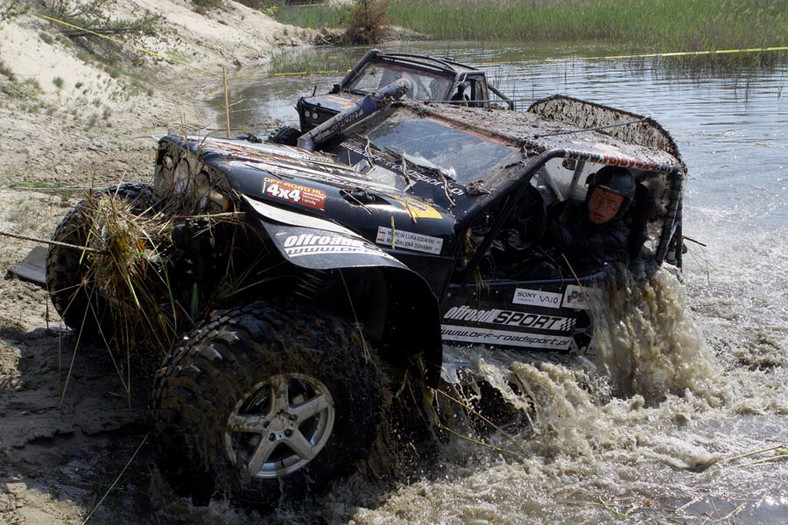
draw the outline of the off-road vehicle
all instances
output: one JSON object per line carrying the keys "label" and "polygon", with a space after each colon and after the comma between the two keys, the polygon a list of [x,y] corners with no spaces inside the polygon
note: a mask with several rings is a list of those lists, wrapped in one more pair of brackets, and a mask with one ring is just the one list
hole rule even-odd
{"label": "off-road vehicle", "polygon": [[330,92],[299,98],[296,107],[299,118],[300,129],[286,126],[279,128],[271,135],[270,140],[283,144],[294,145],[300,135],[352,106],[361,99],[400,78],[406,78],[411,82],[404,98],[425,101],[467,105],[478,107],[503,107],[511,110],[515,109],[514,103],[489,82],[484,70],[449,58],[403,53],[385,53],[377,49],[372,49],[363,56],[338,84],[334,85]]}
{"label": "off-road vehicle", "polygon": [[[586,293],[610,268],[540,280],[523,280],[518,275],[544,236],[548,203],[584,198],[586,177],[604,166],[625,166],[635,174],[639,190],[627,218],[634,230],[646,232],[629,248],[634,263],[653,270],[667,260],[680,265],[681,192],[686,170],[669,135],[652,119],[561,96],[537,101],[525,112],[439,105],[402,98],[415,87],[403,78],[367,96],[301,136],[297,147],[255,142],[253,136],[228,139],[167,135],[159,140],[153,186],[125,186],[100,193],[101,200],[126,203],[142,218],[161,213],[171,218],[171,244],[150,257],[143,276],[155,287],[168,286],[159,313],[177,312],[178,330],[193,325],[164,360],[156,376],[150,407],[159,468],[177,492],[204,501],[216,494],[251,503],[268,503],[307,487],[320,488],[368,455],[386,405],[406,375],[435,387],[441,379],[444,344],[532,352],[583,352],[590,343],[593,329]],[[102,252],[53,245],[48,258],[48,286],[55,306],[67,324],[77,330],[111,331],[100,313],[114,310],[111,292],[85,276]],[[78,246],[96,246],[84,205],[71,212],[56,231],[55,240]]]}

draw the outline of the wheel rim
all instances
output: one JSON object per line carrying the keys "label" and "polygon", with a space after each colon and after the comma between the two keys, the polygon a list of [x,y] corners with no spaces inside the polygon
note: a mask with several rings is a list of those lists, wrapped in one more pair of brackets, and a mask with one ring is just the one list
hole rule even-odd
{"label": "wheel rim", "polygon": [[333,400],[327,387],[314,377],[300,374],[275,375],[258,384],[237,403],[228,419],[224,438],[227,455],[231,462],[244,470],[252,477],[267,479],[281,477],[301,468],[317,456],[331,435],[336,413]]}

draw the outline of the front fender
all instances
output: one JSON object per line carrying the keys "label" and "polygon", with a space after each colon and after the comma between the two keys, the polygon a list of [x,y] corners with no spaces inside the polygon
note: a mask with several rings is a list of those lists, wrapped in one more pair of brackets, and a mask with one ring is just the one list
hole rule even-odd
{"label": "front fender", "polygon": [[[425,378],[429,386],[436,386],[439,379],[442,360],[442,347],[440,329],[440,312],[437,298],[423,277],[373,243],[344,227],[331,222],[282,209],[244,196],[245,200],[283,258],[292,265],[311,270],[343,270],[348,277],[345,283],[349,297],[354,297],[359,304],[355,315],[362,321],[376,319],[381,312],[385,325],[380,332],[380,342],[387,347],[386,354],[396,361],[422,356],[425,366]],[[373,274],[381,276],[365,279]]]}
{"label": "front fender", "polygon": [[373,266],[392,267],[411,272],[404,264],[361,236],[342,226],[331,222],[282,209],[244,196],[245,200],[256,213],[259,221],[285,260],[297,266],[310,269],[319,270]]}

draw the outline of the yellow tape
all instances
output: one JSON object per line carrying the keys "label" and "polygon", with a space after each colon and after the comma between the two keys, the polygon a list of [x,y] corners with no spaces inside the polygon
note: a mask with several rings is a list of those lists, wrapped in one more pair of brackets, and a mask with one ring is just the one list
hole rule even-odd
{"label": "yellow tape", "polygon": [[625,55],[610,56],[591,58],[592,59],[615,59],[638,58],[667,57],[692,56],[704,55],[727,54],[761,52],[782,51],[788,51],[788,46],[783,46],[779,47],[755,48],[701,51],[677,52]]}
{"label": "yellow tape", "polygon": [[273,76],[302,76],[310,74],[321,74],[336,73],[340,73],[344,71],[338,70],[321,70],[319,71],[314,71],[292,72],[288,72],[274,73]]}

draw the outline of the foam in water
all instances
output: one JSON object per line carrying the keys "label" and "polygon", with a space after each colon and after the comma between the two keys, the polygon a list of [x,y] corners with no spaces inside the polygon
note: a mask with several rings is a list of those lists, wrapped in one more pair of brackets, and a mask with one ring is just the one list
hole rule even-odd
{"label": "foam in water", "polygon": [[716,406],[725,401],[726,395],[720,379],[721,371],[690,316],[684,291],[677,279],[666,270],[661,269],[649,280],[644,282],[624,271],[602,289],[601,300],[591,303],[594,320],[594,338],[592,345],[596,351],[593,360],[610,379],[615,394],[621,396],[642,395],[648,404],[662,402],[667,394],[682,395],[687,390]]}
{"label": "foam in water", "polygon": [[528,429],[515,436],[519,445],[514,449],[546,458],[567,454],[592,461],[598,449],[626,445],[627,438],[617,427],[623,424],[633,424],[644,407],[655,407],[669,398],[680,397],[691,412],[705,408],[727,406],[731,396],[721,370],[692,320],[682,286],[674,276],[661,269],[650,280],[640,279],[625,271],[601,287],[593,304],[594,331],[593,352],[588,354],[593,363],[565,355],[492,350],[482,347],[446,349],[451,359],[473,363],[474,372],[495,390],[496,396],[486,403],[477,399],[485,395],[484,389],[472,391],[464,401],[482,407],[482,417],[494,402],[505,403],[525,415]]}

